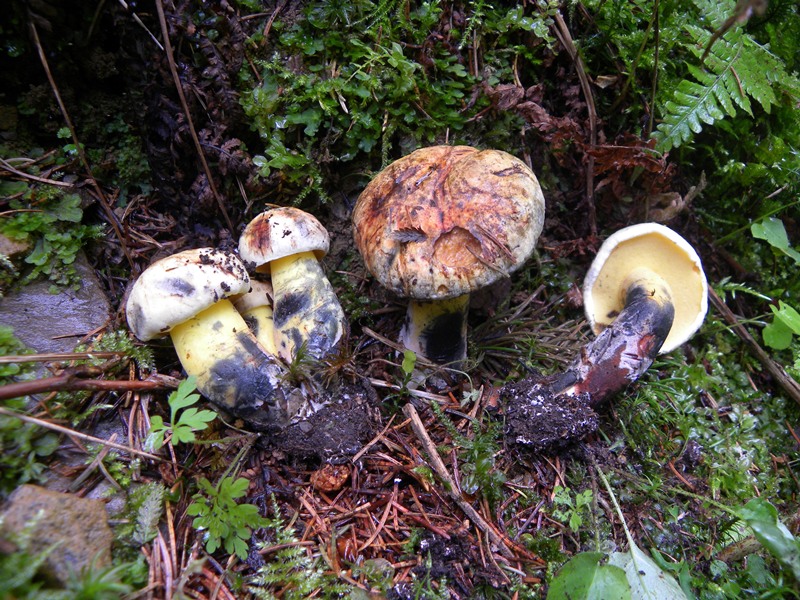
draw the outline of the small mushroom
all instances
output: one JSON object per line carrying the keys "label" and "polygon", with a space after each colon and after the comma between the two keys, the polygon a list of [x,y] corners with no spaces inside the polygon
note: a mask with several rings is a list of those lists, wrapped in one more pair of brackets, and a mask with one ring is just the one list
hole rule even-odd
{"label": "small mushroom", "polygon": [[301,346],[305,345],[307,354],[312,358],[321,359],[328,355],[343,336],[346,326],[344,313],[332,287],[318,261],[329,251],[329,236],[324,227],[310,214],[293,207],[281,207],[268,210],[255,217],[246,227],[240,238],[239,253],[245,262],[254,266],[257,272],[270,273],[274,296],[274,321],[276,346],[279,355],[285,362],[292,362]]}
{"label": "small mushroom", "polygon": [[545,201],[536,177],[523,162],[509,154],[498,150],[480,150],[465,146],[435,146],[418,150],[392,163],[372,180],[359,197],[352,215],[355,241],[367,268],[380,283],[399,296],[410,298],[405,321],[399,339],[409,349],[435,363],[458,366],[467,354],[467,314],[470,292],[488,285],[520,268],[531,255],[543,227]]}
{"label": "small mushroom", "polygon": [[259,429],[287,422],[295,415],[305,401],[299,390],[284,391],[280,385],[282,373],[280,366],[257,341],[229,298],[249,291],[250,283],[245,267],[236,256],[216,249],[202,248],[180,252],[153,263],[140,276],[132,287],[126,306],[128,324],[135,336],[143,341],[169,335],[186,373],[197,377],[197,389],[211,401]]}
{"label": "small mushroom", "polygon": [[251,290],[234,300],[234,306],[241,315],[260,344],[271,354],[277,356],[278,352],[275,342],[274,329],[273,304],[272,305],[273,289],[269,282],[254,280],[250,280]]}

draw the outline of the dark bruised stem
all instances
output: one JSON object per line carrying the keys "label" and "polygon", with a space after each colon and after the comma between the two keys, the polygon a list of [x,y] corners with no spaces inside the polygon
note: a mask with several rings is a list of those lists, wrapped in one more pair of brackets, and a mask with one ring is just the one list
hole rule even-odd
{"label": "dark bruised stem", "polygon": [[639,279],[628,287],[624,308],[610,326],[584,348],[567,371],[553,382],[551,389],[555,396],[561,395],[578,396],[594,408],[638,379],[651,365],[670,331],[674,318],[674,308],[668,288],[648,280]]}
{"label": "dark bruised stem", "polygon": [[433,363],[458,368],[466,356],[467,311],[469,304],[469,295],[464,295],[454,298],[433,301],[410,300],[405,322],[400,335],[401,341],[405,347]]}

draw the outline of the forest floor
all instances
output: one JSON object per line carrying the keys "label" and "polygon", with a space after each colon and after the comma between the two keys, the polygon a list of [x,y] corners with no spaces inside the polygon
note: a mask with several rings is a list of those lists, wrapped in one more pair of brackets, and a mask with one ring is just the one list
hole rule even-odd
{"label": "forest floor", "polygon": [[[445,69],[438,62],[426,73],[409,71],[429,105],[409,104],[432,129],[426,143],[385,125],[406,118],[386,111],[352,131],[338,129],[314,111],[330,101],[355,123],[355,105],[346,88],[301,98],[300,81],[314,71],[300,66],[328,50],[309,38],[296,41],[299,56],[284,61],[296,73],[272,89],[260,78],[279,37],[309,21],[328,40],[319,23],[330,16],[318,3],[157,1],[152,3],[25,3],[14,1],[0,30],[7,48],[0,64],[6,84],[0,92],[0,217],[53,216],[16,224],[29,245],[4,250],[4,295],[13,295],[32,280],[48,280],[61,289],[82,286],[70,265],[81,248],[112,311],[98,330],[81,332],[79,353],[42,354],[0,373],[5,384],[27,383],[32,404],[4,397],[0,451],[26,457],[23,464],[5,458],[0,502],[24,482],[65,485],[80,498],[103,490],[115,525],[114,570],[86,576],[114,584],[85,597],[174,598],[543,598],[559,567],[583,552],[600,569],[602,553],[654,550],[658,570],[700,597],[736,597],[729,583],[797,598],[797,585],[734,515],[751,497],[771,500],[793,534],[797,528],[798,388],[783,356],[766,348],[756,328],[764,319],[745,293],[725,295],[721,281],[755,281],[745,259],[727,250],[696,207],[706,176],[679,167],[638,133],[613,135],[603,127],[613,113],[602,80],[619,92],[625,73],[587,77],[571,37],[594,27],[585,8],[565,22],[548,3],[549,48],[529,42],[539,60],[517,50],[547,84],[514,65],[498,83],[476,71],[483,50],[449,40],[450,28],[465,28],[477,3],[443,3],[424,44],[403,43],[418,66],[451,52],[453,81],[463,73],[478,83],[457,93],[468,121],[462,131],[452,130],[423,85]],[[358,390],[356,402],[330,410],[310,426],[260,434],[224,414],[183,444],[173,435],[161,449],[147,444],[154,419],[175,420],[167,399],[185,376],[168,339],[144,345],[128,334],[124,308],[131,284],[151,262],[187,248],[214,247],[234,251],[246,222],[272,204],[298,205],[315,214],[331,234],[331,250],[322,262],[347,315],[350,330],[339,354],[314,367]],[[409,385],[414,366],[396,343],[406,305],[371,278],[353,244],[350,214],[361,190],[380,168],[417,145],[453,142],[485,147],[506,144],[540,176],[548,207],[538,251],[521,271],[471,298],[468,361],[422,388]],[[590,413],[578,405],[569,420],[527,432],[538,444],[519,444],[503,422],[508,386],[563,371],[593,337],[582,313],[581,280],[604,238],[617,229],[641,221],[659,221],[680,232],[700,253],[713,290],[709,315],[697,338],[657,360],[642,379]],[[369,20],[341,25],[344,35],[411,11],[416,3],[380,2]],[[255,80],[277,98],[257,112],[243,88]],[[38,578],[33,574],[8,597],[35,597]],[[27,550],[18,544],[0,547],[4,569]],[[255,505],[259,517],[238,521],[236,507]],[[56,445],[36,451],[43,432],[58,434]],[[7,355],[32,352],[0,337]],[[57,233],[44,245],[36,239],[48,229]],[[43,260],[25,260],[33,245]],[[44,375],[60,378],[37,390]],[[364,71],[383,63],[365,57]],[[614,112],[638,101],[628,96]],[[792,236],[798,223],[784,218]],[[275,150],[280,128],[289,128]],[[232,491],[239,477],[247,487]]]}

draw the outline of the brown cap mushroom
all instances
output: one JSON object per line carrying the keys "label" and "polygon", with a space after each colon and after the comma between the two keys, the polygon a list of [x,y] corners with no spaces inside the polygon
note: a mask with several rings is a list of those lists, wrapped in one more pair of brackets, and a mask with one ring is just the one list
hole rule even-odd
{"label": "brown cap mushroom", "polygon": [[257,271],[270,273],[273,290],[275,339],[279,355],[287,362],[293,361],[300,347],[304,345],[309,356],[319,359],[324,358],[342,337],[346,324],[343,310],[319,262],[329,249],[328,233],[315,217],[297,208],[281,207],[268,210],[255,217],[246,227],[240,238],[239,253],[245,262],[254,266]]}
{"label": "brown cap mushroom", "polygon": [[462,361],[466,355],[466,317],[469,293],[506,276],[522,266],[532,253],[543,226],[545,201],[536,177],[523,162],[509,154],[498,150],[480,150],[465,146],[436,146],[418,150],[391,164],[374,178],[360,195],[352,215],[355,240],[367,268],[379,282],[399,296],[411,298],[401,340],[405,346],[430,360],[441,364]]}
{"label": "brown cap mushroom", "polygon": [[197,389],[210,400],[258,428],[290,420],[302,399],[293,392],[285,393],[280,387],[281,369],[271,356],[260,346],[229,298],[249,291],[250,283],[245,267],[235,255],[214,249],[203,248],[184,251],[155,262],[144,271],[133,285],[126,306],[128,324],[135,336],[143,341],[169,335],[186,373],[197,377]]}

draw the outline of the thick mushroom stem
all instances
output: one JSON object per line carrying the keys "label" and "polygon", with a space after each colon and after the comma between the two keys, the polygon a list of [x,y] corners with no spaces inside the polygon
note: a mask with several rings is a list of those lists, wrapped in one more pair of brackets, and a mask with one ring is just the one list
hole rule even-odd
{"label": "thick mushroom stem", "polygon": [[600,335],[587,345],[565,373],[557,379],[552,388],[553,393],[582,397],[590,406],[595,407],[639,378],[652,364],[668,335],[673,323],[675,311],[670,287],[662,278],[649,269],[639,268],[630,273],[623,282],[624,307],[617,317]]}
{"label": "thick mushroom stem", "polygon": [[281,384],[281,368],[263,349],[249,330],[244,320],[228,299],[221,299],[215,304],[173,328],[170,335],[179,358],[187,374],[197,377],[197,390],[213,402],[257,427],[279,427],[289,423],[306,402],[299,389],[283,390]]}
{"label": "thick mushroom stem", "polygon": [[322,359],[327,355],[342,337],[346,322],[344,313],[332,287],[314,253],[307,251],[270,261],[270,268],[274,297],[274,320],[276,347],[279,355],[287,362],[292,362],[301,346],[305,345],[305,351],[311,358]]}
{"label": "thick mushroom stem", "polygon": [[448,299],[428,301],[414,300],[409,301],[406,319],[400,333],[400,340],[406,348],[434,363],[452,366],[457,369],[466,357],[467,339],[467,315],[469,304],[469,293]]}
{"label": "thick mushroom stem", "polygon": [[274,321],[272,301],[272,286],[267,282],[251,280],[251,291],[234,300],[234,306],[244,319],[248,327],[265,350],[274,356],[278,356],[274,332]]}

